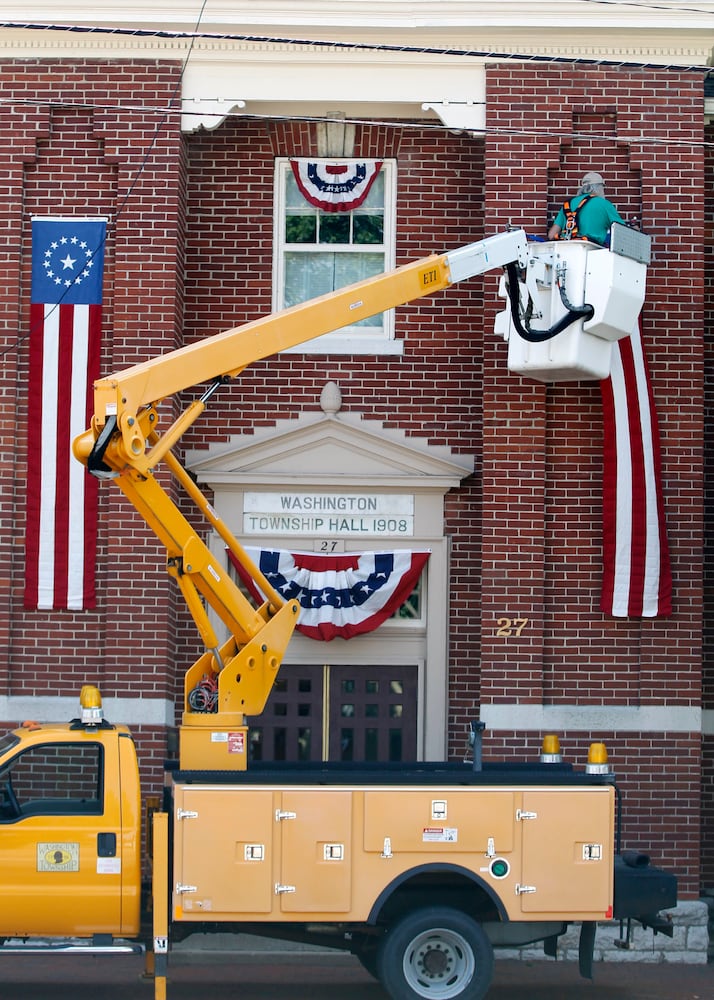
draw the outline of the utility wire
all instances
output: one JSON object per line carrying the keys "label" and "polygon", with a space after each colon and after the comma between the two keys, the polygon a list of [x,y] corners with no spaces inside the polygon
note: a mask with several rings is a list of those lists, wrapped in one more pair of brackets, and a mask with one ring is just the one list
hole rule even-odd
{"label": "utility wire", "polygon": [[[211,116],[232,119],[278,122],[334,123],[334,116],[304,115],[293,112],[286,114],[240,111],[221,112],[189,110],[172,107],[153,107],[118,104],[89,104],[85,101],[74,103],[63,101],[23,98],[4,98],[0,97],[0,106],[43,106],[130,114],[134,113],[149,114],[154,113],[163,117],[162,126],[168,117],[175,115],[182,118]],[[582,133],[533,127],[529,128],[502,126],[490,126],[481,128],[461,127],[429,119],[383,119],[346,116],[338,118],[341,123],[366,126],[433,131],[457,131],[475,136],[518,136],[578,140],[592,139],[605,141],[612,140],[612,134]],[[697,149],[714,148],[714,141],[679,138],[677,133],[665,134],[628,134],[623,140],[629,145],[640,146],[644,145],[682,147]],[[241,98],[223,100],[227,106],[238,104]]]}
{"label": "utility wire", "polygon": [[[115,229],[117,221],[122,214],[139,180],[143,173],[157,143],[160,134],[169,119],[172,108],[178,97],[185,72],[194,47],[197,32],[202,20],[208,0],[203,0],[196,23],[196,28],[183,62],[179,76],[166,108],[161,110],[162,117],[155,127],[150,143],[122,200],[113,217],[108,222],[102,239],[86,262],[82,273],[93,261],[95,257],[105,246],[111,231]],[[17,350],[30,338],[37,328],[31,325],[26,334],[20,334],[15,342],[0,352],[0,359]],[[43,321],[53,314],[61,305],[63,300],[73,287],[70,283],[45,317]],[[99,105],[88,105],[84,101],[80,106],[86,109],[99,110]],[[62,107],[73,107],[63,103]]]}

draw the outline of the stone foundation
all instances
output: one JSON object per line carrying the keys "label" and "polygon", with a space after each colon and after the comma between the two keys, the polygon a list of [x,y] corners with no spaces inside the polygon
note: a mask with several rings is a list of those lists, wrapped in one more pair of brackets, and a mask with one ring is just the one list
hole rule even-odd
{"label": "stone foundation", "polygon": [[[674,909],[662,912],[671,915],[675,933],[672,938],[645,928],[633,922],[631,938],[628,948],[619,947],[615,942],[620,940],[620,925],[618,921],[606,921],[599,923],[594,948],[594,962],[632,962],[706,964],[709,958],[710,940],[709,934],[710,906],[714,918],[714,897],[705,901],[690,901],[681,903]],[[577,962],[580,925],[574,923],[558,941],[558,959]],[[497,956],[501,958],[531,960],[546,958],[541,944],[517,949],[498,949]],[[623,928],[623,939],[627,931],[626,924]]]}

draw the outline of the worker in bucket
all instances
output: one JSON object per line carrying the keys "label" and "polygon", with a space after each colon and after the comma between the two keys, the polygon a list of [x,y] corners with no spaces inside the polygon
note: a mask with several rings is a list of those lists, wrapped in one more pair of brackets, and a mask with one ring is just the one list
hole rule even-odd
{"label": "worker in bucket", "polygon": [[610,227],[613,222],[625,224],[616,207],[604,197],[605,183],[601,174],[590,170],[584,176],[577,194],[565,202],[548,231],[548,240],[571,239],[589,240],[603,246],[608,246]]}

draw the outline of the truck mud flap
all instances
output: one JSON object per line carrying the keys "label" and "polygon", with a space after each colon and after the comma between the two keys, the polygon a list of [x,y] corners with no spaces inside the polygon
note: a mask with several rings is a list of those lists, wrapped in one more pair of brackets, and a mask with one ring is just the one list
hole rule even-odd
{"label": "truck mud flap", "polygon": [[614,898],[613,917],[620,920],[627,919],[634,919],[655,930],[672,936],[673,930],[669,920],[659,915],[660,910],[674,908],[677,903],[677,879],[673,874],[650,865],[649,858],[646,854],[632,851],[616,856],[614,866]]}
{"label": "truck mud flap", "polygon": [[578,953],[580,975],[584,978],[593,979],[593,965],[594,947],[597,927],[597,923],[593,921],[584,921],[581,926]]}

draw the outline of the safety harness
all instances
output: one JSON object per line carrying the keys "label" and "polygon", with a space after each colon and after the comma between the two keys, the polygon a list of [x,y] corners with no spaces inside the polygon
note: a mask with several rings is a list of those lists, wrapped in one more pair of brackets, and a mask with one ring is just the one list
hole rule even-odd
{"label": "safety harness", "polygon": [[579,215],[584,205],[594,196],[591,192],[584,196],[575,209],[571,208],[570,199],[564,203],[563,208],[566,218],[566,222],[564,228],[557,238],[565,240],[580,239],[587,239],[587,237],[581,235],[578,228],[578,221]]}

